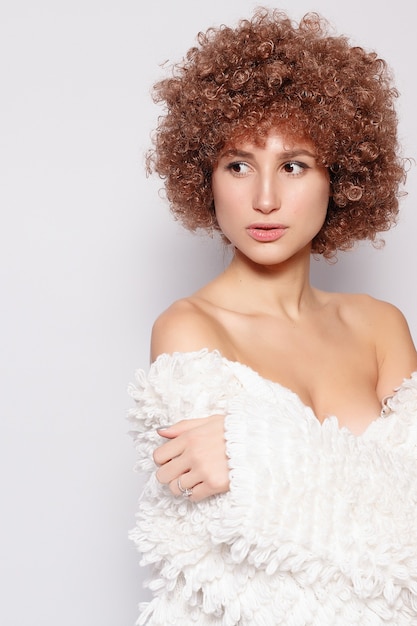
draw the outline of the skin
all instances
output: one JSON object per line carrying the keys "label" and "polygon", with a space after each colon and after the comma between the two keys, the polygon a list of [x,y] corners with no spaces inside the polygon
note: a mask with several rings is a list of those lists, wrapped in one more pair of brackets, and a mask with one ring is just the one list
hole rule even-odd
{"label": "skin", "polygon": [[[212,177],[212,187],[217,219],[221,229],[234,248],[233,259],[225,271],[191,297],[177,301],[155,321],[151,341],[151,360],[163,353],[196,351],[203,348],[216,349],[226,358],[246,364],[264,377],[292,389],[306,405],[310,406],[320,423],[330,415],[336,415],[340,425],[359,437],[380,414],[382,401],[417,368],[417,354],[406,322],[401,312],[394,306],[365,295],[330,293],[315,289],[310,283],[311,242],[324,222],[331,189],[327,170],[317,163],[313,147],[308,141],[287,139],[277,131],[270,134],[262,147],[249,143],[229,147],[220,156]],[[154,451],[154,460],[158,464],[157,479],[180,496],[177,480],[180,476],[183,488],[193,487],[192,501],[198,501],[229,489],[229,473],[224,440],[224,415],[215,415],[195,420],[184,420],[167,429],[159,431],[165,442]]]}

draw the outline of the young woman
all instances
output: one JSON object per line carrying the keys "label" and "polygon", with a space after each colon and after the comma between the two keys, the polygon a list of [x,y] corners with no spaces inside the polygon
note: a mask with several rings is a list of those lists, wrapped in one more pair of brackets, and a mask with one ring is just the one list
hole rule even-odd
{"label": "young woman", "polygon": [[141,470],[149,473],[132,536],[146,565],[153,565],[153,600],[142,607],[138,624],[252,626],[417,624],[417,374],[417,356],[406,321],[398,308],[369,296],[322,292],[309,281],[311,253],[330,257],[361,239],[373,239],[395,221],[404,170],[396,139],[395,91],[385,64],[376,54],[351,45],[345,37],[329,36],[324,20],[313,14],[294,24],[280,11],[257,10],[251,20],[243,20],[234,28],[209,29],[170,76],[155,86],[155,98],[166,105],[147,164],[163,178],[173,214],[189,229],[219,230],[234,253],[228,269],[196,293],[175,303],[154,322],[151,345],[152,364],[148,372],[141,370],[131,391],[137,405],[131,414]]}

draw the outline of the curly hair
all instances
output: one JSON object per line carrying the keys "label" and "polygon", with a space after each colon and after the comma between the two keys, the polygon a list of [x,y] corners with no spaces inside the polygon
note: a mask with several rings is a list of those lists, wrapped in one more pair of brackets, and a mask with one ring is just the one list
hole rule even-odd
{"label": "curly hair", "polygon": [[155,172],[163,179],[172,214],[189,230],[217,229],[211,186],[211,177],[219,155],[227,143],[243,140],[262,142],[272,128],[280,128],[289,138],[305,138],[312,142],[317,153],[318,162],[329,169],[332,191],[324,225],[312,242],[312,252],[329,258],[338,250],[350,249],[357,240],[368,239],[375,242],[377,233],[388,230],[396,221],[400,185],[405,179],[404,161],[400,158],[397,136],[397,117],[394,105],[398,94],[386,63],[374,53],[350,44],[346,36],[331,36],[328,22],[316,13],[306,14],[297,25],[281,10],[258,8],[252,18],[239,21],[235,29],[223,25],[198,34],[197,45],[190,49],[181,63],[173,65],[171,76],[154,84],[154,101],[166,105],[153,135],[153,146],[146,155],[147,173]]}

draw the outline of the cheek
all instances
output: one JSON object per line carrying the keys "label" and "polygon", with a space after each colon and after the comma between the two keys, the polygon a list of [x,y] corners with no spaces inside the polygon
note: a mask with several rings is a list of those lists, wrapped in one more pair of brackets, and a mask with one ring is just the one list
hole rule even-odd
{"label": "cheek", "polygon": [[222,216],[226,218],[238,214],[239,208],[243,206],[245,195],[242,191],[237,189],[230,185],[219,185],[214,183],[212,186],[212,192],[215,210],[217,217]]}
{"label": "cheek", "polygon": [[223,195],[221,191],[221,186],[219,186],[216,182],[216,180],[213,176],[212,185],[212,193],[214,206],[216,214],[217,215],[222,212],[222,207],[224,203],[224,200]]}
{"label": "cheek", "polygon": [[220,198],[222,194],[222,189],[223,191],[225,186],[224,183],[224,172],[217,170],[219,169],[214,169],[212,173],[211,182],[211,186],[212,194],[214,199]]}
{"label": "cheek", "polygon": [[304,224],[313,237],[323,225],[326,218],[330,194],[328,186],[322,184],[303,190],[302,194],[297,197],[293,197],[292,202],[294,216],[296,216],[300,223]]}
{"label": "cheek", "polygon": [[313,201],[312,203],[316,207],[316,211],[318,216],[323,216],[323,221],[326,215],[329,202],[331,195],[330,184],[326,181],[324,184],[318,185],[311,197]]}

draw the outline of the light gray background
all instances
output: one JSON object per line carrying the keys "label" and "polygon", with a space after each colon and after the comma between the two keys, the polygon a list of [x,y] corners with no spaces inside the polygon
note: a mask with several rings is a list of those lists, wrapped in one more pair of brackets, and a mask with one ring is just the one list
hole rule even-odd
{"label": "light gray background", "polygon": [[[125,390],[136,368],[148,365],[148,344],[152,321],[172,300],[191,292],[222,269],[226,258],[218,242],[185,233],[174,223],[158,195],[159,181],[145,179],[142,157],[158,112],[149,95],[151,83],[162,75],[161,62],[178,60],[193,43],[198,30],[249,15],[256,2],[214,0],[154,0],[146,5],[137,0],[7,1],[0,6],[0,256],[1,303],[0,344],[0,478],[1,484],[0,623],[9,626],[132,626],[137,616],[137,604],[144,596],[138,558],[126,535],[132,526],[141,479],[132,472],[134,457],[125,414],[132,403]],[[400,93],[401,139],[405,154],[415,158],[417,151],[415,58],[417,50],[411,0],[399,0],[387,9],[377,0],[340,2],[318,0],[281,3],[294,19],[311,9],[322,13],[341,31],[368,48],[374,48],[393,65]],[[408,179],[409,196],[403,201],[401,223],[388,235],[385,249],[377,252],[367,245],[341,257],[337,265],[314,264],[313,281],[323,288],[365,292],[396,303],[408,317],[413,334],[417,336],[416,288],[416,168],[413,164]]]}

